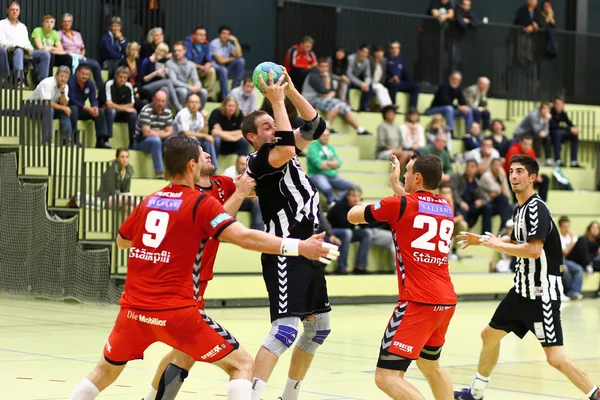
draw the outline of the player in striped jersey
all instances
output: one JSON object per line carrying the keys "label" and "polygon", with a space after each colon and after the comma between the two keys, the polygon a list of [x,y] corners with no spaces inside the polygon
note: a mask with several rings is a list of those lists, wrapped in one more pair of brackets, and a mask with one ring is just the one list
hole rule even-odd
{"label": "player in striped jersey", "polygon": [[515,228],[508,243],[488,232],[484,235],[463,232],[458,238],[462,240],[463,248],[473,245],[481,245],[503,253],[517,257],[514,285],[500,304],[490,322],[482,331],[483,347],[480,356],[477,374],[471,387],[455,392],[455,399],[463,400],[482,399],[491,374],[499,358],[500,342],[508,333],[513,332],[522,339],[529,330],[536,335],[545,352],[548,363],[561,372],[591,400],[600,400],[600,390],[592,382],[586,372],[567,355],[563,346],[563,336],[560,315],[560,295],[562,291],[561,274],[562,254],[559,233],[547,206],[534,191],[533,187],[539,173],[539,166],[536,160],[526,155],[516,155],[510,158],[509,180],[518,202],[513,218]]}

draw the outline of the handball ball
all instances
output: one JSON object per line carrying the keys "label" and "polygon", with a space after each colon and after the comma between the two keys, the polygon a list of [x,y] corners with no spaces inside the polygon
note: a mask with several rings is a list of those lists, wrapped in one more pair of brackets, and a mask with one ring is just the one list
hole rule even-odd
{"label": "handball ball", "polygon": [[260,81],[259,77],[262,76],[265,82],[268,83],[269,81],[269,71],[272,69],[274,72],[273,82],[277,81],[283,73],[282,68],[275,63],[271,62],[263,62],[256,66],[253,73],[252,78],[254,85],[258,88],[260,92],[264,93],[265,91]]}

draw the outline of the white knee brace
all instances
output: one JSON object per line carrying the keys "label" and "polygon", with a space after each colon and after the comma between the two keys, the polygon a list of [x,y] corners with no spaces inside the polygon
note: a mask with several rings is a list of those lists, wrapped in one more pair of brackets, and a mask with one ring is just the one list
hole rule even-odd
{"label": "white knee brace", "polygon": [[262,346],[278,357],[279,357],[293,344],[297,337],[298,332],[297,328],[300,318],[296,317],[285,317],[273,321],[271,329],[267,337]]}
{"label": "white knee brace", "polygon": [[311,321],[303,320],[304,331],[298,341],[297,346],[304,351],[310,354],[315,354],[319,346],[322,345],[325,340],[331,332],[329,312],[315,315],[316,319]]}

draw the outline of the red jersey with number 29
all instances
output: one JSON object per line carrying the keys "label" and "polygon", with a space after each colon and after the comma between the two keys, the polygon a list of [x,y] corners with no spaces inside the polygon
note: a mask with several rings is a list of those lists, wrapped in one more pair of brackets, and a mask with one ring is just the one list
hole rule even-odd
{"label": "red jersey with number 29", "polygon": [[365,220],[371,223],[377,221],[390,223],[396,251],[396,262],[399,290],[399,301],[410,301],[434,305],[454,305],[458,301],[449,274],[448,260],[454,227],[453,208],[445,198],[422,190],[405,196],[386,197],[374,205],[369,205],[365,211]]}
{"label": "red jersey with number 29", "polygon": [[223,230],[235,221],[215,198],[183,185],[170,185],[145,198],[120,227],[119,233],[124,239],[132,241],[129,257],[127,278],[123,295],[120,302],[121,306],[135,309],[159,311],[198,305],[194,292],[193,272],[195,257],[202,240],[210,238],[217,239]]}

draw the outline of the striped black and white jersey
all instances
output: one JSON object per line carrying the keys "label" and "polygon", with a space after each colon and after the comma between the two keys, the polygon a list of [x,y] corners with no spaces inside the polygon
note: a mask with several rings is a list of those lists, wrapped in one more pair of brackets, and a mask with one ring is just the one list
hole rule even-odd
{"label": "striped black and white jersey", "polygon": [[270,143],[266,143],[258,150],[249,155],[247,165],[247,174],[256,181],[256,190],[264,224],[267,233],[284,238],[288,237],[302,239],[310,237],[319,224],[319,195],[317,189],[304,172],[296,156],[279,168],[272,167],[268,162],[269,153],[275,146]]}
{"label": "striped black and white jersey", "polygon": [[560,300],[563,289],[561,277],[561,266],[563,262],[562,250],[559,233],[547,206],[538,195],[534,194],[521,206],[516,207],[513,217],[514,227],[511,239],[518,243],[524,243],[536,238],[544,242],[542,253],[539,258],[517,258],[514,280],[514,287],[516,292],[523,297],[531,299],[539,299],[545,302]]}

